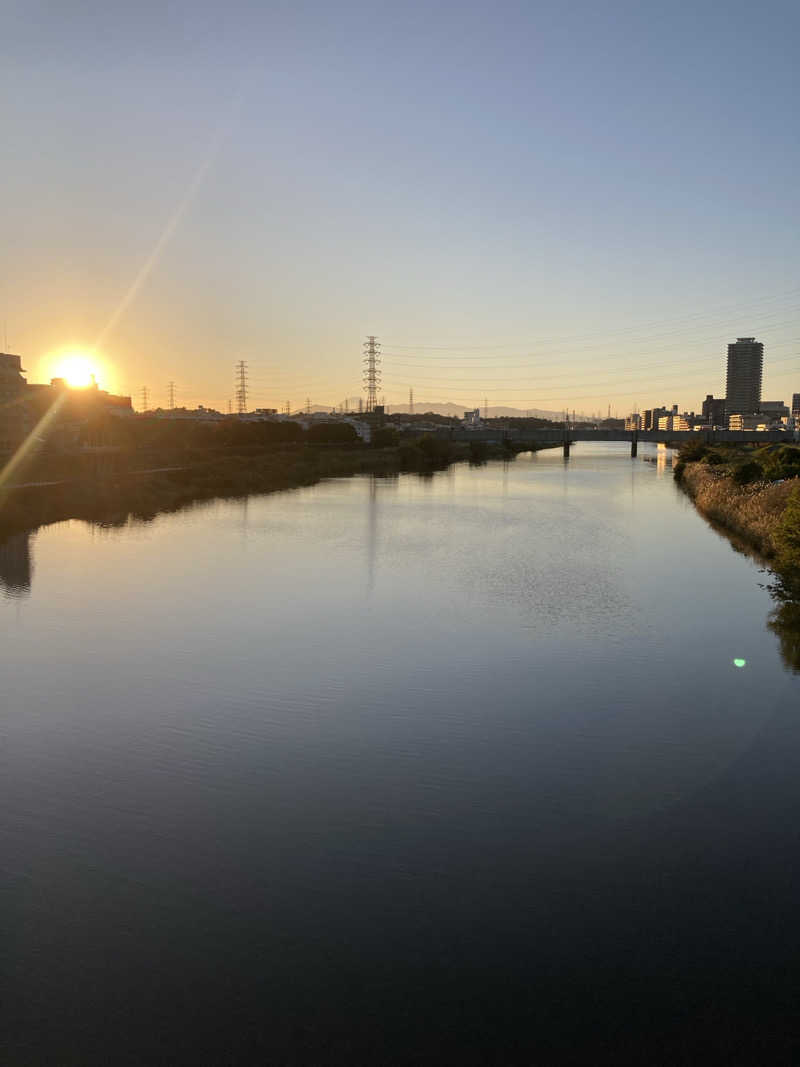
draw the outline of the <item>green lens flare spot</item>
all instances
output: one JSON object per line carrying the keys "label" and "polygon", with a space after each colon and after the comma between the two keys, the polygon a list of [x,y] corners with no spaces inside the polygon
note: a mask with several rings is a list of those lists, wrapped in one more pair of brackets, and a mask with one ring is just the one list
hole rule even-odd
{"label": "green lens flare spot", "polygon": [[734,666],[738,668],[742,668],[746,666],[746,660],[742,658],[735,658],[733,661]]}

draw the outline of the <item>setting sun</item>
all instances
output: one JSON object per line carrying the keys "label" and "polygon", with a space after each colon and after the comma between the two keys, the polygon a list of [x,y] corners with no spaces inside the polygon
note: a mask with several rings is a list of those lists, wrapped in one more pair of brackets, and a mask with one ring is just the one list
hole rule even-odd
{"label": "setting sun", "polygon": [[92,384],[96,374],[95,369],[87,356],[80,353],[71,353],[59,361],[53,373],[54,377],[63,378],[72,388],[85,388]]}

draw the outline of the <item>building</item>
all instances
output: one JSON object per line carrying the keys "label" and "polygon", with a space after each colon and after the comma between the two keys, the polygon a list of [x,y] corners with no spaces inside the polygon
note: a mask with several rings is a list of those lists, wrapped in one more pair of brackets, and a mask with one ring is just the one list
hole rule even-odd
{"label": "building", "polygon": [[116,396],[98,388],[95,381],[84,387],[72,387],[63,379],[54,377],[49,384],[29,384],[24,377],[20,356],[0,353],[0,453],[9,454],[17,449],[45,415],[51,412],[56,416],[50,422],[47,435],[48,447],[61,448],[71,447],[78,442],[82,428],[90,422],[95,423],[107,416],[131,416],[133,411],[130,397]]}
{"label": "building", "polygon": [[476,429],[481,428],[482,424],[480,416],[480,409],[476,407],[476,409],[464,412],[464,416],[462,422],[463,428],[468,429]]}
{"label": "building", "polygon": [[27,382],[23,375],[20,356],[7,353],[0,353],[0,452],[6,453],[14,451],[24,439],[27,433],[28,415],[25,399],[28,387]]}
{"label": "building", "polygon": [[791,415],[796,419],[800,419],[800,393],[796,393],[792,395]]}
{"label": "building", "polygon": [[766,417],[765,421],[772,419],[778,421],[784,418],[788,418],[790,414],[790,410],[783,401],[762,401],[759,410],[762,415]]}
{"label": "building", "polygon": [[711,426],[725,427],[727,425],[726,416],[726,402],[725,398],[715,398],[712,394],[708,394],[702,405],[702,414],[704,421],[711,424]]}
{"label": "building", "polygon": [[785,427],[780,423],[775,423],[771,421],[766,421],[763,415],[757,413],[748,415],[740,414],[734,414],[729,416],[729,429],[733,430],[764,431],[774,429],[781,429]]}
{"label": "building", "polygon": [[625,431],[638,431],[642,429],[642,416],[638,413],[631,413],[625,420]]}
{"label": "building", "polygon": [[743,337],[728,345],[726,392],[726,411],[729,416],[735,414],[755,414],[760,410],[763,367],[763,344],[750,337]]}
{"label": "building", "polygon": [[651,409],[647,409],[642,412],[642,430],[646,431],[657,430],[659,427],[659,419],[668,414],[667,407],[659,407]]}

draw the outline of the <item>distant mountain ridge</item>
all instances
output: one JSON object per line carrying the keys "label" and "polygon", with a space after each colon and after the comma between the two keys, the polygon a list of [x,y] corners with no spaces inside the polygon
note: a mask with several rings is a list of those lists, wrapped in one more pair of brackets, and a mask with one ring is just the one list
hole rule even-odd
{"label": "distant mountain ridge", "polygon": [[[531,417],[560,422],[564,416],[564,412],[536,408],[520,409],[504,406],[496,406],[488,405],[488,418],[520,418]],[[467,407],[450,402],[429,403],[423,400],[414,401],[414,414],[419,415],[429,412],[441,416],[462,418]],[[398,414],[409,413],[409,405],[405,404],[386,404],[387,414]],[[327,413],[332,411],[334,407],[314,404],[311,408],[312,413]],[[348,402],[348,415],[357,416],[357,400]],[[590,421],[585,415],[576,415],[576,421]],[[338,413],[343,413],[340,404],[335,407]],[[481,405],[480,411],[483,418],[484,409]]]}
{"label": "distant mountain ridge", "polygon": [[[559,412],[537,408],[519,409],[511,407],[489,405],[486,410],[489,418],[520,418],[531,417],[556,421],[561,421],[564,416],[563,411]],[[440,415],[462,417],[466,409],[464,405],[458,405],[450,402],[429,404],[424,401],[415,401],[414,408],[415,414],[423,414],[429,412]],[[408,413],[408,405],[387,405],[387,411],[393,414]],[[585,416],[576,416],[577,421],[585,421]],[[481,405],[480,411],[483,417],[484,409]]]}

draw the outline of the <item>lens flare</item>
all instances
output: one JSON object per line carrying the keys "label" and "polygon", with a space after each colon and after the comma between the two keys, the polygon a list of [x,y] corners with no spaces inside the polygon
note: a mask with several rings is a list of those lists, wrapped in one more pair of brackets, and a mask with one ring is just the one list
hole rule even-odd
{"label": "lens flare", "polygon": [[742,658],[735,658],[733,661],[734,666],[738,668],[742,668],[746,666],[746,660]]}

